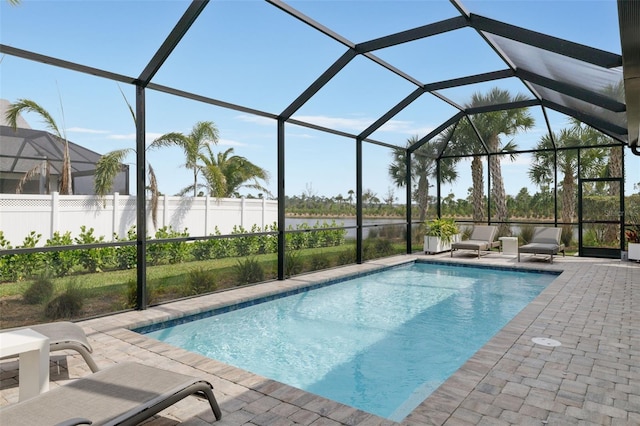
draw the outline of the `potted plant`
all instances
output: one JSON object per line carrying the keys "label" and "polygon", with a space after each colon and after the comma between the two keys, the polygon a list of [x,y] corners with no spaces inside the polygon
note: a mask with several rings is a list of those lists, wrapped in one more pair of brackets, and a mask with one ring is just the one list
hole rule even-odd
{"label": "potted plant", "polygon": [[625,231],[625,236],[627,241],[628,253],[628,260],[640,260],[640,223],[636,220],[634,223],[627,225]]}
{"label": "potted plant", "polygon": [[438,253],[451,250],[451,243],[460,241],[460,233],[458,227],[453,219],[437,218],[426,223],[426,230],[424,240],[424,252],[432,254]]}

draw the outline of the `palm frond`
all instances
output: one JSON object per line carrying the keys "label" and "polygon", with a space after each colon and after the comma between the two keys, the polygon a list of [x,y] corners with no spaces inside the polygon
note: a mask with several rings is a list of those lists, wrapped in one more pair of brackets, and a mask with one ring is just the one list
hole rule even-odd
{"label": "palm frond", "polygon": [[[16,194],[20,194],[23,192],[23,188],[26,183],[27,182],[37,176],[41,175],[41,164],[39,163],[25,173],[20,180],[16,188]],[[50,168],[47,167],[47,174],[48,174]],[[47,160],[47,165],[48,167],[49,162]],[[47,186],[47,192],[48,190],[48,184]]]}
{"label": "palm frond", "polygon": [[197,141],[198,145],[202,145],[206,142],[210,144],[217,144],[219,139],[219,132],[215,124],[211,121],[203,121],[199,122],[194,126],[190,135],[190,139]]}
{"label": "palm frond", "polygon": [[136,122],[136,116],[134,111],[131,105],[125,95],[119,84],[118,83],[118,88],[129,110],[133,120],[135,126]]}
{"label": "palm frond", "polygon": [[188,193],[194,190],[194,188],[193,184],[191,184],[179,190],[175,195],[176,196],[183,197]]}
{"label": "palm frond", "polygon": [[186,141],[187,137],[183,134],[178,132],[171,132],[161,136],[153,141],[147,148],[147,150],[150,150],[163,147],[174,146],[178,146],[182,147],[187,143]]}
{"label": "palm frond", "polygon": [[34,101],[27,99],[19,99],[15,102],[10,104],[6,112],[5,117],[7,121],[15,131],[17,128],[17,119],[21,112],[32,112],[40,115],[46,127],[52,131],[57,136],[62,139],[64,139],[53,117],[42,107]]}
{"label": "palm frond", "polygon": [[[157,230],[157,211],[159,200],[159,193],[157,181],[155,173],[152,166],[149,164],[148,168],[149,168],[148,174],[149,178],[149,189],[151,193],[151,201],[152,221],[153,225]],[[139,194],[139,196],[144,196],[144,194]]]}
{"label": "palm frond", "polygon": [[127,149],[114,150],[102,156],[101,157],[96,164],[96,168],[94,178],[94,187],[96,195],[102,198],[109,192],[117,175],[122,171],[122,163],[127,155],[134,150],[130,148],[125,148]]}

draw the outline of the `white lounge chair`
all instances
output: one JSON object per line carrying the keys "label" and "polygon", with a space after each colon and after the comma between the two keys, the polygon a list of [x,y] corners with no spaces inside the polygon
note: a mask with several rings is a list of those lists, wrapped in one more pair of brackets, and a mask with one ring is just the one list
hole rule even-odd
{"label": "white lounge chair", "polygon": [[553,263],[553,256],[556,255],[560,252],[565,256],[565,246],[560,242],[561,238],[562,229],[555,227],[534,227],[533,236],[528,244],[520,246],[518,249],[518,263],[520,260],[520,253],[529,253],[534,255],[538,254],[549,255],[550,263]]}
{"label": "white lounge chair", "polygon": [[216,419],[220,420],[222,414],[212,390],[212,386],[208,381],[159,368],[133,362],[128,362],[115,365],[79,379],[24,401],[0,408],[0,417],[2,426],[48,425],[67,426],[86,424],[101,425],[137,425],[188,396],[198,393],[206,397]]}
{"label": "white lounge chair", "polygon": [[497,226],[491,225],[474,225],[470,239],[457,242],[451,244],[451,252],[450,257],[453,257],[454,250],[472,250],[477,251],[478,258],[480,258],[480,251],[487,251],[494,247],[499,247],[499,241],[494,241],[497,234]]}

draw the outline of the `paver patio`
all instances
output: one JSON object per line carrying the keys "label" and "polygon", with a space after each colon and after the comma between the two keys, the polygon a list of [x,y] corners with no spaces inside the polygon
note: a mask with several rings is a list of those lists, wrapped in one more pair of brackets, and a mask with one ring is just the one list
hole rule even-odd
{"label": "paver patio", "polygon": [[[223,418],[217,425],[389,425],[393,422],[137,334],[132,328],[247,300],[315,282],[420,258],[444,262],[489,265],[562,271],[561,275],[401,423],[408,425],[509,425],[640,425],[640,264],[626,261],[572,257],[556,258],[552,266],[538,257],[524,256],[519,264],[514,257],[495,253],[478,258],[457,253],[451,260],[448,253],[434,256],[400,256],[238,289],[171,303],[141,311],[127,312],[80,322],[94,348],[94,357],[100,368],[129,359],[209,379],[223,412]],[[190,396],[146,424],[155,426],[172,424],[203,425],[215,421],[205,401]],[[66,355],[52,355],[51,370],[52,388],[91,373],[81,357],[70,352]],[[17,378],[17,359],[0,362],[0,405],[15,403],[18,397]],[[532,343],[533,336],[551,338],[560,342],[562,346],[548,347]]]}

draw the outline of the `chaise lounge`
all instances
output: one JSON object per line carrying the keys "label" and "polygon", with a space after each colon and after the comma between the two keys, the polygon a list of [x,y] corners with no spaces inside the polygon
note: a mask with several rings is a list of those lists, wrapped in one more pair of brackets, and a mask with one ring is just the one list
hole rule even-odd
{"label": "chaise lounge", "polygon": [[469,239],[458,242],[452,243],[450,257],[453,257],[453,252],[456,250],[472,250],[477,251],[478,258],[480,258],[480,251],[487,251],[494,247],[499,247],[499,241],[494,241],[497,234],[497,226],[491,225],[475,225]]}
{"label": "chaise lounge", "polygon": [[518,263],[520,260],[520,253],[538,254],[549,255],[550,263],[553,263],[553,256],[558,254],[560,251],[565,257],[565,246],[560,242],[562,229],[555,227],[534,227],[533,236],[529,243],[518,248]]}
{"label": "chaise lounge", "polygon": [[217,421],[223,416],[213,393],[212,386],[208,381],[166,370],[134,362],[128,362],[115,365],[24,401],[0,408],[0,416],[3,426],[46,425],[68,426],[88,424],[99,425],[135,425],[146,420],[190,395],[202,393],[207,399]]}
{"label": "chaise lounge", "polygon": [[[69,350],[73,350],[79,353],[88,365],[92,372],[96,373],[99,369],[91,355],[92,348],[88,341],[85,333],[81,327],[74,323],[65,321],[55,322],[30,326],[29,328],[49,338],[50,351]],[[1,331],[13,331],[21,329],[19,328],[5,329]]]}

